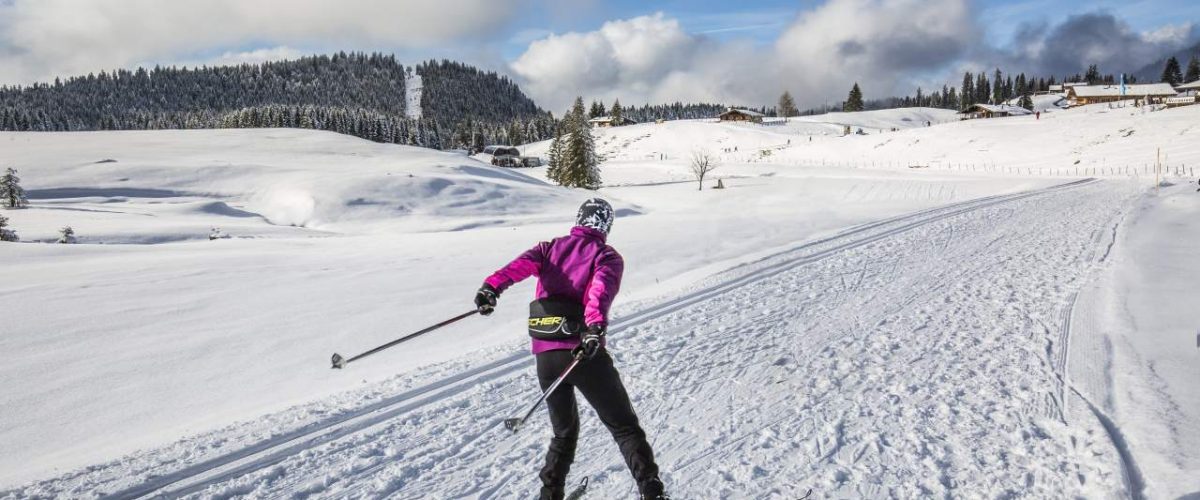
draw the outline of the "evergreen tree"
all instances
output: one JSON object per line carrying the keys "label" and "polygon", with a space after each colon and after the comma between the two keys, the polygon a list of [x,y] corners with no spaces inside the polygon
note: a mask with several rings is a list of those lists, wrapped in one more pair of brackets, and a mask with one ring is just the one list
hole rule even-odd
{"label": "evergreen tree", "polygon": [[599,117],[604,116],[605,112],[605,108],[602,102],[592,101],[589,112],[587,118],[595,118]]}
{"label": "evergreen tree", "polygon": [[564,143],[562,131],[572,115],[569,112],[563,119],[562,123],[557,127],[554,135],[551,141],[547,156],[548,160],[547,178],[552,181],[558,184],[562,184],[561,180],[563,148]]}
{"label": "evergreen tree", "polygon": [[850,91],[847,99],[843,105],[843,111],[850,112],[863,111],[864,109],[863,95],[859,86],[856,81]]}
{"label": "evergreen tree", "polygon": [[8,229],[8,219],[2,215],[0,215],[0,241],[13,242],[20,241],[15,231]]}
{"label": "evergreen tree", "polygon": [[960,110],[964,109],[976,103],[975,99],[974,80],[972,73],[968,71],[964,73],[960,101],[958,106]]}
{"label": "evergreen tree", "polygon": [[0,202],[4,203],[7,208],[14,209],[26,207],[28,203],[24,189],[19,185],[20,179],[17,175],[17,171],[8,167],[4,176],[0,178]]}
{"label": "evergreen tree", "polygon": [[1172,56],[1167,61],[1160,78],[1160,82],[1172,84],[1172,86],[1179,85],[1183,80],[1183,76],[1180,65],[1177,59]]}
{"label": "evergreen tree", "polygon": [[991,102],[994,104],[1000,104],[1005,100],[1003,75],[1000,69],[996,68],[994,73],[994,77],[992,81],[993,86],[991,98]]}
{"label": "evergreen tree", "polygon": [[[1090,64],[1082,80],[1085,81],[1089,84],[1094,85],[1101,82],[1102,78],[1099,72],[1097,64]],[[1077,78],[1076,81],[1080,81]]]}
{"label": "evergreen tree", "polygon": [[986,103],[990,102],[991,94],[991,85],[985,73],[982,72],[978,74],[974,87],[975,89],[975,94],[974,103]]}
{"label": "evergreen tree", "polygon": [[579,187],[587,189],[597,189],[600,185],[600,179],[598,165],[599,161],[595,152],[594,143],[585,113],[582,97],[577,97],[571,112],[571,116],[566,127],[569,134],[566,138],[566,142],[558,158],[559,168],[555,181],[562,186],[571,187]]}
{"label": "evergreen tree", "polygon": [[619,99],[614,99],[612,107],[609,113],[610,118],[611,117],[613,126],[618,126],[623,125],[624,121],[623,111],[620,103]]}
{"label": "evergreen tree", "polygon": [[1183,83],[1191,83],[1200,80],[1200,60],[1195,56],[1190,58],[1184,77]]}
{"label": "evergreen tree", "polygon": [[798,114],[793,97],[792,97],[788,91],[784,91],[779,99],[778,108],[778,115],[784,117],[786,122],[786,118],[794,116]]}
{"label": "evergreen tree", "polygon": [[1020,99],[1019,104],[1022,107],[1028,110],[1033,111],[1034,107],[1034,104],[1029,94],[1023,94]]}
{"label": "evergreen tree", "polygon": [[514,121],[510,123],[507,133],[508,144],[516,146],[524,143],[524,135],[523,128],[519,121]]}

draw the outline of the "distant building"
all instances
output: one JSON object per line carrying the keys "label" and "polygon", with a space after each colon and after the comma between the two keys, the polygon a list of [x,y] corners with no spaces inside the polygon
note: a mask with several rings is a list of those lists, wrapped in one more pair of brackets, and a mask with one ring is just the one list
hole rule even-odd
{"label": "distant building", "polygon": [[1175,87],[1176,91],[1181,94],[1192,95],[1196,95],[1200,90],[1200,80],[1199,80],[1188,83],[1179,85]]}
{"label": "distant building", "polygon": [[1019,116],[1033,114],[1030,110],[1017,106],[1005,104],[996,105],[988,104],[974,104],[958,113],[961,120],[988,118],[995,118],[1011,116]]}
{"label": "distant building", "polygon": [[1197,104],[1200,99],[1200,80],[1180,85],[1174,87],[1178,94],[1177,96],[1166,98],[1164,102],[1170,107],[1177,107]]}
{"label": "distant building", "polygon": [[1100,85],[1079,85],[1069,87],[1067,91],[1068,105],[1073,106],[1129,100],[1141,100],[1148,103],[1163,103],[1165,99],[1177,96],[1178,92],[1168,83],[1155,83],[1153,84]]}
{"label": "distant building", "polygon": [[589,125],[593,128],[604,128],[623,125],[635,124],[636,122],[630,119],[622,117],[619,123],[615,123],[615,120],[609,116],[603,116],[594,118],[588,120]]}
{"label": "distant building", "polygon": [[719,115],[719,120],[722,121],[748,122],[757,123],[762,123],[764,114],[750,110],[731,108]]}

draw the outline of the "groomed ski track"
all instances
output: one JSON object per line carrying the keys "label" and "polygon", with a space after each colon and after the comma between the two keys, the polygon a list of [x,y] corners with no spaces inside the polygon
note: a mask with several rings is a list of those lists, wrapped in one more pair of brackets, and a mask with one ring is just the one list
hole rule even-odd
{"label": "groomed ski track", "polygon": [[[1129,185],[1086,179],[1048,188],[973,200],[861,225],[716,275],[675,298],[644,307],[626,303],[611,327],[612,351],[657,452],[668,484],[679,498],[789,498],[812,487],[820,497],[919,496],[961,494],[1053,496],[1124,489],[1120,471],[1090,456],[1113,454],[1098,424],[1067,427],[1062,414],[1061,315],[1094,263],[1096,232],[1118,218],[1136,192]],[[0,496],[87,494],[111,498],[204,497],[507,498],[530,495],[547,435],[541,411],[522,434],[510,436],[498,422],[519,412],[537,394],[529,355],[522,351],[258,442],[200,452],[176,445],[148,454],[153,460],[117,461],[30,485]],[[632,497],[633,487],[610,439],[586,406],[575,474],[592,474],[589,497]]]}

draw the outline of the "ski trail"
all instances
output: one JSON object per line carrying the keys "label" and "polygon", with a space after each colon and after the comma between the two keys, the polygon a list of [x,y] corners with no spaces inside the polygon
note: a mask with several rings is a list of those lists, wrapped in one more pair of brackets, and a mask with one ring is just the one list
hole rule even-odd
{"label": "ski trail", "polygon": [[[979,239],[982,230],[1017,214],[1010,206],[1034,198],[1052,200],[1066,192],[1096,184],[1092,179],[1034,191],[977,199],[858,226],[734,269],[702,283],[693,291],[614,320],[613,350],[626,380],[663,459],[667,478],[720,460],[747,461],[745,452],[784,446],[779,435],[815,436],[824,428],[835,434],[833,442],[812,440],[820,463],[852,465],[866,462],[894,445],[884,435],[847,440],[845,420],[827,414],[821,421],[796,419],[795,408],[811,409],[834,388],[855,380],[850,361],[822,367],[850,342],[861,342],[862,329],[886,330],[897,318],[913,320],[909,311],[935,296],[963,293],[964,278],[994,274],[1012,264],[1012,255],[966,270],[913,256],[925,251],[946,255],[949,262],[959,263],[1001,244],[1001,239]],[[517,464],[523,472],[539,461],[544,443],[533,431],[507,439],[494,422],[519,411],[529,393],[527,354],[519,353],[301,429],[182,467],[164,451],[163,465],[136,471],[143,476],[106,497],[273,495],[397,496],[401,498],[476,496],[482,498],[508,498],[529,487],[529,479],[514,481],[504,468]],[[612,456],[611,449],[594,449],[607,438],[594,426],[583,431],[578,471],[599,470],[594,486],[610,494],[625,480],[623,466],[594,458]],[[659,419],[675,406],[703,407],[713,400],[705,395],[723,394],[724,407],[710,413],[726,415],[723,422],[683,426]],[[746,310],[764,290],[788,290],[805,299],[787,305],[771,302]],[[95,467],[83,477],[84,484],[111,484],[105,474],[129,474],[117,463],[110,467]],[[704,335],[747,331],[758,343],[693,341]],[[774,476],[755,464],[724,473],[735,482]],[[884,283],[913,285],[901,299],[878,291]],[[788,375],[798,371],[838,374],[806,384]],[[933,316],[920,318],[913,333],[943,326]],[[433,435],[412,432],[434,424],[435,415],[450,422]],[[884,353],[902,352],[904,347],[875,339],[869,343]],[[756,377],[788,390],[768,391],[758,384],[736,383]],[[673,444],[658,436],[683,433],[696,439]],[[791,452],[804,454],[809,447],[801,439],[786,445]],[[788,348],[779,333],[806,339]],[[737,402],[756,401],[755,412],[739,411]],[[898,257],[880,260],[876,254],[903,248]],[[869,372],[862,376],[881,384],[883,372]],[[704,445],[704,452],[690,453],[688,441]],[[747,359],[767,360],[766,366],[744,365]],[[834,473],[834,482],[847,483],[851,476]],[[692,389],[691,393],[671,394],[663,388]],[[946,477],[937,482],[948,489],[956,480]],[[446,485],[436,479],[450,476],[460,478]],[[852,286],[846,286],[846,275],[859,276]],[[648,376],[645,371],[666,365],[670,367]],[[848,323],[841,320],[847,311],[857,311]],[[775,417],[759,422],[756,412]],[[962,231],[964,217],[974,232]],[[882,304],[881,312],[860,314]],[[53,480],[33,486],[52,487]],[[664,327],[675,335],[661,335]]]}
{"label": "ski trail", "polygon": [[[1066,421],[1066,407],[1068,403],[1068,397],[1072,395],[1083,403],[1089,415],[1100,424],[1108,441],[1119,460],[1120,472],[1126,496],[1134,500],[1143,500],[1145,485],[1143,477],[1124,436],[1119,428],[1103,409],[1094,403],[1072,383],[1070,376],[1072,325],[1072,318],[1078,314],[1087,314],[1077,310],[1077,306],[1080,292],[1072,293],[1061,314],[1060,338],[1056,346],[1054,358],[1056,371],[1059,377],[1059,389],[1057,401],[1062,419]],[[1126,214],[1122,213],[1107,232],[1098,230],[1095,237],[1095,251],[1091,258],[1092,263],[1097,266],[1106,262],[1117,240],[1118,232]],[[1080,360],[1087,381],[1092,381],[1096,376],[1093,357],[1087,356]],[[1095,328],[1086,329],[1093,337],[1096,333]],[[1101,393],[1107,395],[1108,383],[1102,383],[1105,392]]]}

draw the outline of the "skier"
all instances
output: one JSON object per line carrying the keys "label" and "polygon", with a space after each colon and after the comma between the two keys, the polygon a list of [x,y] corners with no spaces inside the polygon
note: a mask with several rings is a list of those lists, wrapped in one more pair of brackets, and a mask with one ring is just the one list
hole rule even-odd
{"label": "skier", "polygon": [[566,478],[574,458],[579,431],[579,416],[575,396],[576,388],[592,406],[615,440],[638,486],[642,500],[667,499],[651,447],[639,423],[624,386],[605,347],[605,336],[609,309],[619,288],[624,265],[622,257],[605,242],[615,217],[611,204],[602,199],[594,197],[584,202],[578,210],[576,224],[568,235],[538,244],[487,278],[476,294],[475,303],[482,315],[490,315],[501,293],[510,286],[533,275],[539,276],[535,299],[530,305],[529,333],[541,388],[545,391],[576,357],[584,360],[546,400],[553,434],[540,475],[543,485],[539,493],[542,500],[564,499]]}

